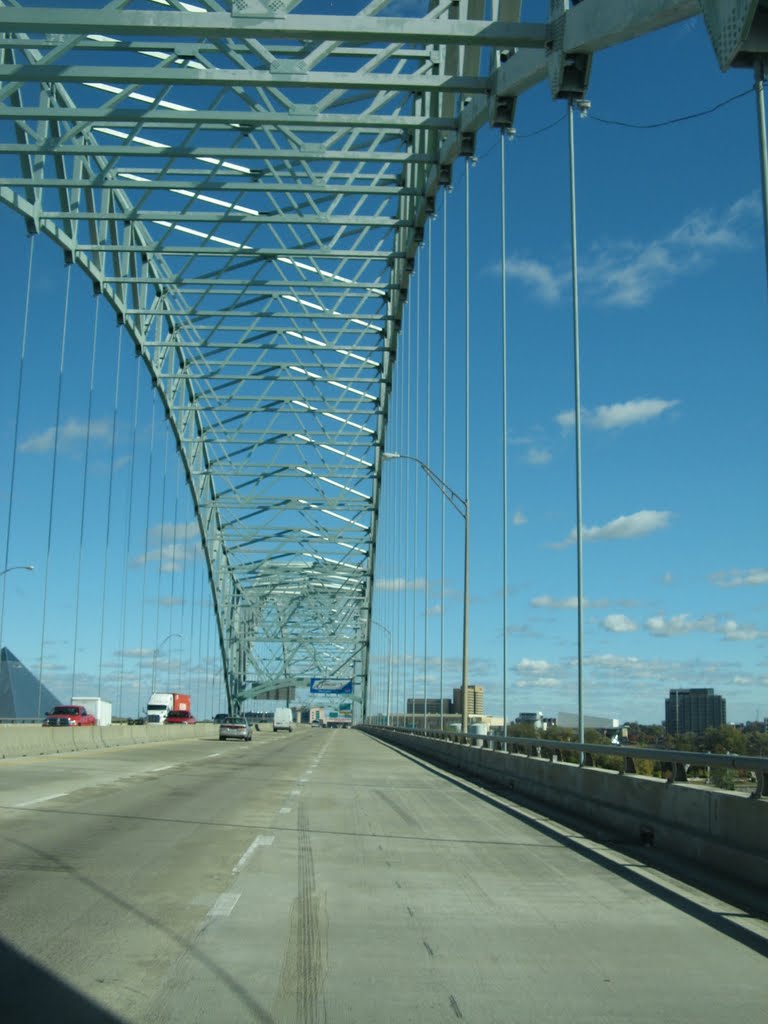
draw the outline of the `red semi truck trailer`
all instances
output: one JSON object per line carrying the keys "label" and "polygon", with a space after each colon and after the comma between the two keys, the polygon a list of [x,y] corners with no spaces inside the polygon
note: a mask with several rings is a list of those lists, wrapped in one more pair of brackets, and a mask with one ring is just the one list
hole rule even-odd
{"label": "red semi truck trailer", "polygon": [[174,711],[191,712],[191,700],[189,695],[172,692],[157,692],[151,694],[147,707],[147,723],[164,724],[169,712]]}

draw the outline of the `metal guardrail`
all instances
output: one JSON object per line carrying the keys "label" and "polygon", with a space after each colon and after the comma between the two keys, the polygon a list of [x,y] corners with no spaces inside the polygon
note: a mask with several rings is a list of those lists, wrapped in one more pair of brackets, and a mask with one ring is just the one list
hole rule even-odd
{"label": "metal guardrail", "polygon": [[381,726],[396,732],[510,753],[523,753],[528,756],[557,762],[566,751],[577,755],[577,766],[594,767],[594,757],[612,757],[622,760],[622,767],[616,770],[618,774],[637,774],[636,762],[642,760],[655,762],[669,767],[664,773],[668,784],[688,782],[688,770],[693,767],[728,768],[754,775],[755,786],[750,796],[753,800],[768,797],[768,758],[728,754],[721,754],[604,744],[580,744],[576,742],[500,735],[482,735],[449,731],[427,731]]}

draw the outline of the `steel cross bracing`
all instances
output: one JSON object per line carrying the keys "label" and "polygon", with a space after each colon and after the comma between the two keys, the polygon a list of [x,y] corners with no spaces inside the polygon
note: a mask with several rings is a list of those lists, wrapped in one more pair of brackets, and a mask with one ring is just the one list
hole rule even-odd
{"label": "steel cross bracing", "polygon": [[551,0],[547,22],[525,22],[520,0],[425,2],[422,17],[388,17],[386,0],[342,0],[332,8],[319,0],[115,0],[109,3],[20,4],[0,1],[0,199],[23,215],[31,232],[46,232],[88,273],[129,331],[165,403],[190,483],[209,569],[230,701],[237,705],[252,684],[305,684],[311,676],[366,678],[381,462],[395,353],[415,250],[456,157],[473,155],[475,132],[485,123],[511,127],[517,95],[548,76],[555,98],[583,93],[591,52],[700,12],[704,5],[711,33],[765,15],[758,0],[585,0],[571,10],[566,0]]}

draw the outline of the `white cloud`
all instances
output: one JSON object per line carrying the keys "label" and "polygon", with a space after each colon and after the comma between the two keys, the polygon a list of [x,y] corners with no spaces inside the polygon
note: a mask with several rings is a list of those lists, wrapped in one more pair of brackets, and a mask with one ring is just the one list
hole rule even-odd
{"label": "white cloud", "polygon": [[724,639],[731,641],[749,641],[766,637],[768,633],[764,631],[760,631],[752,626],[741,626],[736,622],[732,620],[728,620],[722,624],[722,631]]}
{"label": "white cloud", "polygon": [[684,635],[697,632],[719,635],[725,640],[734,641],[751,641],[768,637],[768,631],[759,630],[752,625],[740,624],[732,619],[721,620],[714,616],[704,616],[700,618],[692,618],[687,612],[667,618],[663,616],[654,616],[646,620],[645,627],[651,635],[665,638]]}
{"label": "white cloud", "polygon": [[514,278],[529,286],[538,298],[549,303],[557,302],[560,297],[561,288],[564,280],[562,276],[558,277],[547,265],[537,260],[517,257],[507,259],[505,267],[507,277]]}
{"label": "white cloud", "polygon": [[[83,446],[90,433],[90,440],[107,440],[111,438],[111,422],[106,419],[91,422],[90,427],[86,421],[70,419],[59,425],[58,438],[58,450],[74,451]],[[55,425],[21,442],[19,446],[19,452],[36,454],[52,452],[57,442]]]}
{"label": "white cloud", "polygon": [[[532,607],[541,608],[564,609],[575,609],[578,605],[578,600],[577,596],[573,596],[566,598],[556,598],[549,595],[541,595],[531,599],[530,603]],[[595,600],[591,600],[587,598],[583,598],[583,607],[604,607],[608,603],[605,599]]]}
{"label": "white cloud", "polygon": [[714,632],[716,621],[712,616],[699,619],[692,619],[688,613],[684,613],[667,618],[661,615],[648,618],[645,623],[646,628],[653,636],[666,637],[684,635],[695,631]]}
{"label": "white cloud", "polygon": [[604,629],[610,632],[621,633],[633,632],[637,630],[637,626],[633,620],[623,614],[612,614],[607,616],[601,623]]}
{"label": "white cloud", "polygon": [[612,429],[621,428],[638,423],[643,423],[658,416],[679,404],[679,400],[647,399],[636,399],[621,403],[617,403],[607,406],[599,406],[595,411],[592,417],[592,424],[599,429]]}
{"label": "white cloud", "polygon": [[[679,404],[679,400],[649,399],[634,399],[625,402],[599,406],[594,410],[582,410],[582,423],[586,426],[602,430],[622,429],[628,426],[647,422]],[[564,429],[574,428],[575,420],[574,410],[564,410],[554,417],[559,426]]]}
{"label": "white cloud", "polygon": [[604,244],[595,250],[594,259],[583,264],[582,277],[592,294],[604,304],[637,307],[647,304],[658,290],[671,284],[675,278],[691,272],[708,262],[720,251],[739,248],[750,244],[750,226],[759,209],[756,198],[751,196],[738,200],[723,212],[704,211],[691,214],[664,236],[642,242],[628,241]]}
{"label": "white cloud", "polygon": [[724,587],[751,586],[768,584],[768,568],[752,568],[754,569],[743,570],[733,569],[714,574],[711,579],[717,586]]}
{"label": "white cloud", "polygon": [[548,595],[541,595],[531,599],[530,603],[532,607],[543,608],[568,609],[577,608],[577,597],[571,597],[563,599],[558,599]]}
{"label": "white cloud", "polygon": [[[635,513],[618,517],[601,526],[585,527],[582,532],[583,541],[606,540],[621,540],[637,538],[667,527],[671,518],[671,512],[667,511],[647,510],[642,510]],[[576,542],[576,531],[574,527],[567,539],[553,546],[563,547]]]}
{"label": "white cloud", "polygon": [[512,525],[516,526],[520,526],[524,525],[528,522],[527,518],[523,512],[519,509],[515,511],[512,520]]}
{"label": "white cloud", "polygon": [[[595,244],[587,259],[582,260],[580,278],[586,294],[605,305],[636,307],[646,305],[660,289],[670,286],[676,279],[710,263],[719,252],[752,246],[752,224],[759,213],[760,205],[755,194],[737,200],[724,210],[699,211],[690,214],[664,235],[642,241],[628,240],[610,240]],[[570,279],[570,269],[561,272],[538,259],[516,256],[507,260],[505,273],[530,288],[533,294],[544,302],[553,303],[560,300]]]}
{"label": "white cloud", "polygon": [[553,666],[545,660],[539,660],[523,658],[515,666],[515,670],[522,673],[527,673],[536,674],[544,672],[552,672]]}
{"label": "white cloud", "polygon": [[525,461],[532,465],[541,465],[549,463],[552,458],[551,452],[546,449],[531,447],[526,454]]}
{"label": "white cloud", "polygon": [[169,541],[174,541],[178,543],[189,540],[195,541],[199,540],[199,529],[196,519],[187,522],[171,523],[160,523],[151,527],[148,534],[150,543],[161,545]]}
{"label": "white cloud", "polygon": [[376,587],[378,590],[398,592],[412,590],[423,590],[425,586],[424,578],[420,579],[411,580],[403,578],[385,578],[376,580]]}

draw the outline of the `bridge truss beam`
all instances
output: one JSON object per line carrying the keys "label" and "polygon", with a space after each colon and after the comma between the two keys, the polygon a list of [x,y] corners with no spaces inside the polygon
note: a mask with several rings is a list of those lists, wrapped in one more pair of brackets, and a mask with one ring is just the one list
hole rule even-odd
{"label": "bridge truss beam", "polygon": [[[210,577],[230,704],[237,707],[248,677],[270,682],[350,675],[361,685],[366,679],[383,448],[398,339],[415,253],[454,160],[474,153],[474,135],[483,124],[512,127],[517,96],[548,76],[556,97],[573,58],[700,13],[700,0],[589,0],[570,9],[567,0],[551,0],[548,22],[524,22],[520,0],[433,0],[423,17],[387,18],[385,0],[375,0],[343,15],[302,14],[302,2],[287,0],[274,17],[260,0],[124,0],[114,3],[44,7],[0,1],[0,200],[24,216],[30,232],[45,232],[85,271],[127,328],[164,403],[189,482]],[[717,23],[739,0],[706,1],[708,25]]]}

